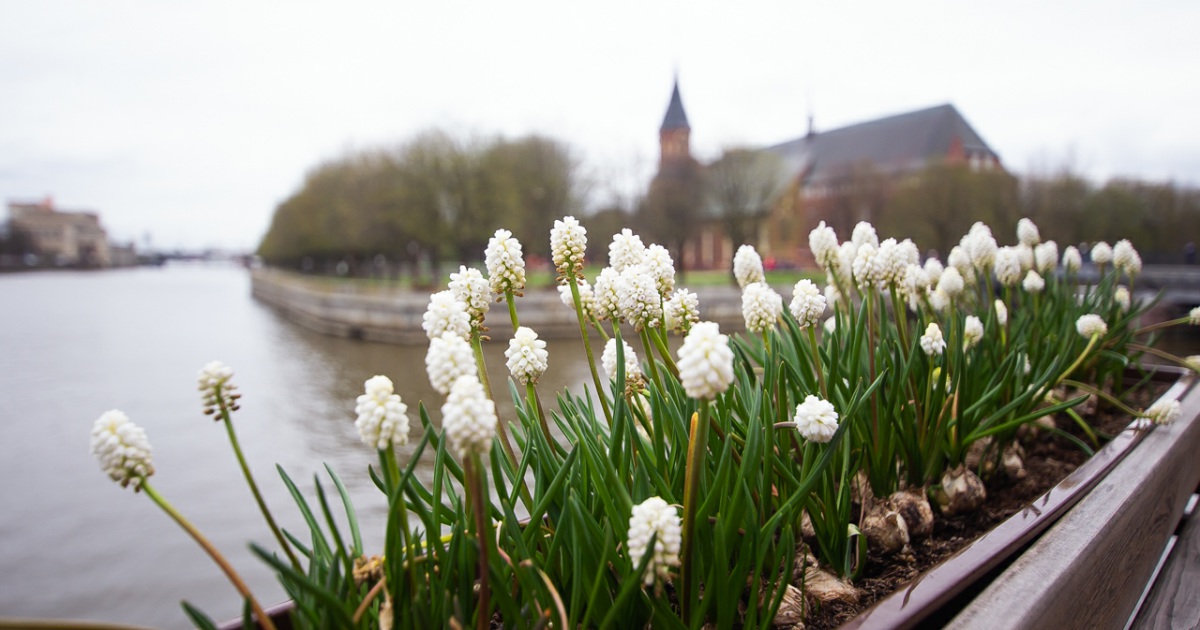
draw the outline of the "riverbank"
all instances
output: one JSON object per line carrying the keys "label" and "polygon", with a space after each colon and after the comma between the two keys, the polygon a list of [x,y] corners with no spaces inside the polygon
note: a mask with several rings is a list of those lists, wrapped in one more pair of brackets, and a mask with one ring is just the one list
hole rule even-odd
{"label": "riverbank", "polygon": [[[325,282],[296,273],[270,268],[262,268],[251,271],[251,291],[255,298],[272,307],[290,321],[319,333],[350,338],[401,344],[422,344],[428,341],[421,326],[429,301],[429,292]],[[555,289],[527,290],[525,296],[517,300],[516,307],[521,324],[533,328],[543,339],[564,339],[579,336],[578,323],[573,311],[565,306]],[[699,296],[701,319],[719,323],[723,331],[741,330],[744,326],[741,305],[741,292],[735,286],[704,286],[693,289]],[[492,339],[506,339],[512,335],[502,305],[494,305],[488,321]],[[775,287],[787,300],[792,288],[788,287]]]}

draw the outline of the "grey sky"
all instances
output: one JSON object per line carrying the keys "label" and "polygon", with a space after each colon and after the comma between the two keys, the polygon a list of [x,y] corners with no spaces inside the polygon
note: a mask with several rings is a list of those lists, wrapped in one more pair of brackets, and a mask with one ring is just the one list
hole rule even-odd
{"label": "grey sky", "polygon": [[945,102],[953,102],[1012,170],[1047,169],[1068,162],[1094,180],[1117,174],[1200,184],[1199,52],[1193,41],[1200,22],[1200,2],[939,3],[637,2],[444,2],[428,7],[398,2],[158,2],[5,2],[0,19],[0,197],[21,200],[53,195],[59,207],[97,209],[115,239],[140,239],[149,232],[156,246],[252,248],[264,232],[276,204],[299,186],[307,168],[352,149],[393,144],[434,125],[462,135],[544,133],[570,142],[597,184],[595,194],[644,186],[657,159],[657,132],[676,70],[692,127],[693,151],[708,159],[730,144],[772,144],[804,134],[810,105],[819,130]]}

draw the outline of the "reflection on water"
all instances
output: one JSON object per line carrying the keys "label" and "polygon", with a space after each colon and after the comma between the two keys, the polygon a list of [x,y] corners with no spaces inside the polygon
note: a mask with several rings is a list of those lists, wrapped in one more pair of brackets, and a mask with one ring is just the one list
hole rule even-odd
{"label": "reflection on water", "polygon": [[[245,550],[248,540],[273,546],[229,450],[224,430],[202,414],[195,378],[198,369],[213,358],[231,365],[244,398],[234,426],[267,499],[284,527],[298,533],[306,531],[274,469],[279,462],[311,498],[314,474],[326,479],[321,462],[327,462],[344,480],[359,510],[366,546],[379,548],[386,506],[365,472],[375,453],[361,444],[353,425],[353,406],[365,380],[375,374],[387,374],[409,406],[414,427],[419,426],[416,401],[425,400],[436,423],[441,399],[429,386],[424,370],[424,347],[402,347],[326,337],[297,328],[250,298],[247,274],[233,266],[178,266],[90,273],[53,273],[0,276],[0,344],[6,357],[0,372],[0,469],[6,477],[0,488],[0,617],[48,617],[102,620],[169,628],[189,627],[178,606],[184,597],[219,618],[236,617],[241,608],[233,590],[198,548],[145,497],[110,483],[87,452],[91,423],[104,411],[118,407],[147,430],[157,471],[151,482],[226,553],[266,604],[284,598],[271,573]],[[565,386],[577,390],[589,376],[579,341],[548,344],[551,367],[539,387],[546,401]],[[513,418],[501,342],[487,346],[487,361],[502,417]]]}

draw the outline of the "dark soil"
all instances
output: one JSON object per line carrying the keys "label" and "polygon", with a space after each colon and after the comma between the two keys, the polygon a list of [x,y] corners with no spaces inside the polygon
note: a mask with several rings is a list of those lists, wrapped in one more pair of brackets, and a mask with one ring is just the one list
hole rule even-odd
{"label": "dark soil", "polygon": [[[1069,440],[1056,436],[1045,436],[1025,445],[1025,478],[1013,481],[1001,472],[986,480],[988,502],[976,513],[952,517],[936,516],[933,534],[929,538],[912,542],[914,560],[907,561],[870,552],[865,572],[855,583],[863,595],[858,604],[835,602],[826,604],[804,623],[807,630],[835,628],[856,616],[936,565],[1029,504],[1072,472],[1087,458],[1087,454]],[[1090,417],[1091,426],[1101,438],[1114,436],[1125,428],[1131,420],[1126,414],[1102,408]],[[1167,383],[1151,382],[1128,397],[1131,408],[1145,408],[1169,387]],[[1087,441],[1073,421],[1064,414],[1056,418],[1057,427]]]}

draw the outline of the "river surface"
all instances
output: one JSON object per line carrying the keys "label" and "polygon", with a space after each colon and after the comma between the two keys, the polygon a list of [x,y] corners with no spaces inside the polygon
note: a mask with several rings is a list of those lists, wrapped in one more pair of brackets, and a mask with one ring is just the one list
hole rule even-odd
{"label": "river surface", "polygon": [[[326,462],[344,479],[357,506],[366,547],[377,552],[382,544],[386,503],[365,472],[376,454],[361,443],[354,427],[354,401],[369,376],[387,374],[408,406],[415,436],[417,400],[425,400],[436,420],[442,398],[431,389],[424,371],[424,349],[324,337],[297,327],[251,298],[247,272],[228,265],[183,264],[154,269],[0,275],[0,558],[0,618],[33,617],[119,622],[158,628],[190,628],[178,604],[185,598],[220,621],[240,616],[240,598],[199,547],[147,497],[111,482],[88,451],[92,424],[106,410],[118,408],[146,430],[153,449],[153,485],[225,553],[265,606],[286,599],[270,570],[247,550],[249,540],[277,548],[242,478],[223,426],[203,415],[195,373],[214,358],[231,366],[243,397],[233,425],[260,486],[281,525],[307,539],[306,530],[274,467],[280,463],[314,502],[313,474],[321,474],[332,493],[321,463]],[[579,392],[589,376],[580,341],[550,341],[550,367],[538,388],[547,404],[565,386]],[[502,342],[489,344],[487,362],[503,416],[513,417],[507,394]]]}

